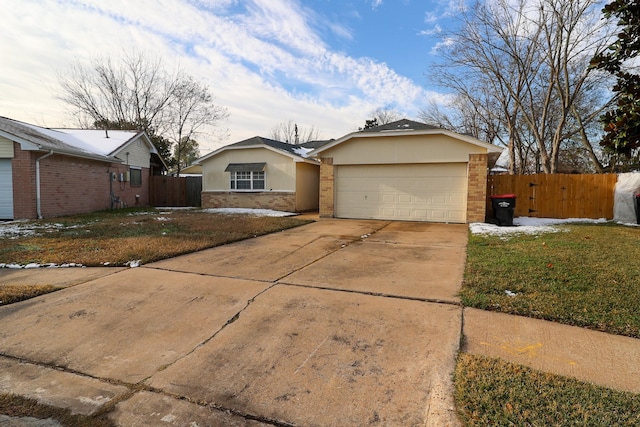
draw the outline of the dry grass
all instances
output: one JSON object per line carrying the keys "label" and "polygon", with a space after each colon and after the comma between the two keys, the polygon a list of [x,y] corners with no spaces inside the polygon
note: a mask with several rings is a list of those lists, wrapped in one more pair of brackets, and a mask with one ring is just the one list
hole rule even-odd
{"label": "dry grass", "polygon": [[87,266],[125,266],[129,261],[139,260],[146,263],[225,244],[302,225],[310,222],[290,217],[263,217],[244,215],[226,215],[209,213],[198,210],[144,210],[126,209],[59,218],[52,221],[35,221],[22,225],[34,227],[35,235],[0,236],[0,263],[25,265],[31,263],[45,264],[52,263],[56,264],[75,263]]}
{"label": "dry grass", "polygon": [[10,304],[32,298],[41,295],[52,292],[59,288],[49,285],[15,285],[11,284],[9,285],[0,285],[0,305],[5,305]]}
{"label": "dry grass", "polygon": [[[7,415],[13,417],[31,417],[39,419],[54,419],[64,426],[69,427],[112,427],[115,425],[105,416],[93,416],[93,417],[76,414],[72,415],[69,409],[63,409],[41,404],[34,400],[19,396],[10,394],[0,394],[0,414]],[[12,425],[20,425],[18,424],[9,424]]]}
{"label": "dry grass", "polygon": [[640,395],[616,391],[571,379],[537,371],[529,368],[493,359],[466,354],[460,354],[455,374],[456,404],[465,426],[640,426]]}

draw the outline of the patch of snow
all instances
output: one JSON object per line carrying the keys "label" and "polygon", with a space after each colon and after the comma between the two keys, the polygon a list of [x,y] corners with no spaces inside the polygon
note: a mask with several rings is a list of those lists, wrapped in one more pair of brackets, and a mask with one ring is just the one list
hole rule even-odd
{"label": "patch of snow", "polygon": [[91,399],[93,398],[85,397],[83,396],[79,397],[80,402],[87,404],[98,406],[100,406],[112,400],[108,397],[102,396],[101,395]]}
{"label": "patch of snow", "polygon": [[24,265],[17,264],[13,263],[8,264],[0,263],[0,269],[4,268],[13,269],[25,269],[48,268],[69,268],[73,267],[86,268],[83,264],[70,263],[58,265],[54,263],[44,263],[46,264],[31,263]]}
{"label": "patch of snow", "polygon": [[33,223],[28,220],[18,220],[16,221],[0,222],[0,238],[4,238],[15,239],[22,236],[32,236],[37,235],[41,232],[50,232],[65,229],[72,229],[82,227],[79,225],[66,226],[60,223],[44,224],[39,224]]}
{"label": "patch of snow", "polygon": [[292,150],[298,155],[304,158],[307,158],[309,152],[313,151],[313,149],[301,147],[292,148],[294,149]]}
{"label": "patch of snow", "polygon": [[163,211],[167,211],[186,210],[196,210],[199,208],[193,207],[162,207],[161,210],[162,210],[161,214],[168,214],[172,212],[165,212]]}
{"label": "patch of snow", "polygon": [[202,212],[222,214],[245,214],[259,216],[281,217],[298,215],[295,213],[278,211],[266,209],[258,209],[236,208],[213,208],[211,209],[203,209]]}
{"label": "patch of snow", "polygon": [[604,218],[598,219],[574,218],[566,219],[541,218],[523,217],[518,217],[514,219],[514,226],[501,226],[485,223],[472,223],[468,226],[473,234],[502,236],[507,237],[510,235],[523,234],[535,235],[546,233],[553,233],[565,231],[564,229],[554,226],[559,225],[573,223],[605,223],[608,221]]}

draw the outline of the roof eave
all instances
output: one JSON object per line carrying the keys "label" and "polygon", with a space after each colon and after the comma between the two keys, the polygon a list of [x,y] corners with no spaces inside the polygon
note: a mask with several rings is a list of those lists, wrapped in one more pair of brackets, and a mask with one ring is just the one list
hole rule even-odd
{"label": "roof eave", "polygon": [[218,149],[194,161],[193,164],[201,165],[203,161],[213,157],[225,151],[234,150],[239,150],[261,148],[267,149],[281,155],[289,157],[295,161],[300,162],[308,162],[312,164],[317,164],[317,162],[313,160],[272,147],[266,144],[255,144],[251,145],[235,146],[231,145],[225,146]]}
{"label": "roof eave", "polygon": [[461,140],[470,144],[482,147],[487,149],[487,153],[495,152],[496,153],[501,153],[503,148],[492,144],[486,143],[475,138],[457,133],[444,129],[427,129],[425,130],[392,130],[381,132],[365,132],[359,131],[348,134],[336,140],[316,149],[308,153],[309,156],[315,156],[350,139],[361,138],[366,138],[397,135],[395,136],[414,135],[429,135],[440,134],[449,136],[455,139]]}

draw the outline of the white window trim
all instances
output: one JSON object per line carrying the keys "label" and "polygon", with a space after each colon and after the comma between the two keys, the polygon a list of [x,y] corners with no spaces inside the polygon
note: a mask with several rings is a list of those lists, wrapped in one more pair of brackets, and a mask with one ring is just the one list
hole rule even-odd
{"label": "white window trim", "polygon": [[[230,172],[230,179],[229,183],[230,187],[230,191],[235,192],[262,192],[267,191],[267,176],[266,171],[245,171],[239,170]],[[237,181],[238,183],[237,174],[240,173],[250,173],[250,180],[241,180],[250,182],[251,188],[249,189],[243,189],[233,188],[233,183],[235,182],[237,188]],[[259,173],[263,174],[263,179],[261,179],[264,183],[263,188],[256,189],[254,187],[254,181],[260,180],[253,177],[254,175]]]}

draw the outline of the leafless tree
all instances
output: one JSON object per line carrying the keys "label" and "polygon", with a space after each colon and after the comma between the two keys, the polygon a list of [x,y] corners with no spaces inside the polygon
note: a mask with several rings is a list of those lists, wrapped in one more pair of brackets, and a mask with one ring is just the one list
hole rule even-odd
{"label": "leafless tree", "polygon": [[189,143],[200,130],[204,126],[219,122],[227,118],[228,114],[227,109],[214,104],[207,86],[197,81],[192,76],[181,76],[173,89],[166,113],[166,129],[165,134],[174,147],[176,166],[176,172],[179,176],[183,151],[189,147]]}
{"label": "leafless tree", "polygon": [[[60,88],[59,98],[73,108],[73,112],[79,125],[86,128],[109,126],[125,129],[136,128],[146,130],[169,165],[180,164],[180,141],[187,141],[204,128],[218,126],[228,115],[225,108],[215,105],[207,87],[179,69],[170,72],[165,69],[160,59],[154,59],[141,52],[126,53],[117,61],[109,57],[94,59],[89,66],[79,63],[75,64],[66,72],[58,76]],[[179,158],[171,158],[174,151]],[[172,145],[177,145],[177,150],[171,150]]]}
{"label": "leafless tree", "polygon": [[[445,36],[452,42],[443,53],[445,61],[431,73],[434,81],[451,90],[455,101],[449,109],[456,111],[454,126],[474,135],[487,137],[487,141],[503,144],[508,148],[510,173],[521,173],[531,170],[531,161],[534,169],[549,173],[556,173],[561,150],[574,149],[576,141],[582,145],[584,153],[597,171],[602,171],[602,166],[592,144],[597,132],[592,125],[608,103],[609,97],[603,89],[607,87],[604,74],[589,68],[589,61],[595,52],[605,47],[611,34],[611,26],[600,18],[601,2],[594,0],[491,0],[477,3],[462,15],[461,30]],[[438,114],[428,107],[422,115],[434,119]]]}
{"label": "leafless tree", "polygon": [[377,108],[370,113],[370,117],[377,120],[378,125],[384,125],[402,119],[402,115],[396,111],[392,109],[388,108]]}
{"label": "leafless tree", "polygon": [[270,130],[269,138],[291,144],[299,144],[320,139],[319,138],[319,132],[313,125],[309,128],[299,126],[292,120],[287,120],[289,121],[279,123]]}

